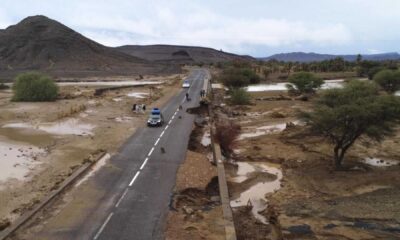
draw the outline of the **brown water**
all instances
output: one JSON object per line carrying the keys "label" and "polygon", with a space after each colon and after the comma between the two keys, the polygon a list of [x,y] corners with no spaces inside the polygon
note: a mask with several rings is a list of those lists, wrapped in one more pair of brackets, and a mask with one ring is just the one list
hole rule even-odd
{"label": "brown water", "polygon": [[230,204],[232,208],[244,206],[248,205],[249,203],[253,206],[252,210],[253,216],[262,222],[262,223],[267,224],[267,221],[264,216],[258,212],[265,210],[267,206],[266,194],[271,193],[278,190],[281,186],[282,172],[278,165],[261,162],[237,162],[238,166],[237,171],[233,173],[228,173],[229,177],[230,175],[229,181],[239,183],[243,182],[249,178],[250,174],[257,172],[263,172],[275,175],[276,179],[272,181],[262,181],[258,182],[249,188],[244,191],[240,193],[239,197],[231,200]]}
{"label": "brown water", "polygon": [[1,183],[12,179],[23,180],[27,177],[29,172],[35,168],[40,162],[36,159],[40,156],[46,154],[46,151],[42,148],[37,147],[33,145],[21,142],[15,142],[1,137],[0,140],[0,189],[2,188]]}
{"label": "brown water", "polygon": [[63,121],[46,123],[42,123],[34,125],[29,123],[14,123],[6,124],[1,128],[22,129],[28,129],[46,132],[46,133],[50,134],[59,135],[93,135],[92,131],[95,126],[90,124],[80,122],[78,119],[71,118]]}

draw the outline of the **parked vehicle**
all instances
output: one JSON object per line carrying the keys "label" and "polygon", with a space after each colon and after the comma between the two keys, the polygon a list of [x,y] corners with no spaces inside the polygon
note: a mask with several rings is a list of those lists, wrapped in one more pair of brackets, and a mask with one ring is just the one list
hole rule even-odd
{"label": "parked vehicle", "polygon": [[188,80],[184,80],[183,84],[182,85],[183,88],[190,88],[190,82]]}
{"label": "parked vehicle", "polygon": [[147,125],[150,127],[158,127],[163,125],[164,121],[164,119],[160,109],[156,108],[153,108],[150,113],[149,117],[147,121]]}

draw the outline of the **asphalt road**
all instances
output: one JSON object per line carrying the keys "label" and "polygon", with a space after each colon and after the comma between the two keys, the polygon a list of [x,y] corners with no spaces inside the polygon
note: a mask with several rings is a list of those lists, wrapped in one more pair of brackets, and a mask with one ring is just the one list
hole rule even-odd
{"label": "asphalt road", "polygon": [[[191,72],[187,79],[191,82],[191,88],[183,89],[179,94],[171,99],[162,109],[165,121],[163,127],[153,128],[145,127],[137,130],[120,149],[118,153],[111,157],[108,167],[104,167],[89,179],[90,183],[103,192],[101,199],[87,203],[83,196],[80,205],[89,205],[91,210],[81,218],[77,226],[56,226],[50,222],[45,229],[46,233],[37,236],[48,236],[41,239],[71,239],[132,240],[163,239],[163,232],[178,168],[185,158],[187,147],[195,116],[186,112],[185,110],[199,105],[199,93],[203,86],[203,81],[207,74],[206,70],[196,69]],[[192,101],[185,101],[185,92],[189,92]],[[69,217],[68,209],[57,215]],[[184,110],[178,109],[181,104]],[[165,152],[161,152],[161,148],[165,148]]]}

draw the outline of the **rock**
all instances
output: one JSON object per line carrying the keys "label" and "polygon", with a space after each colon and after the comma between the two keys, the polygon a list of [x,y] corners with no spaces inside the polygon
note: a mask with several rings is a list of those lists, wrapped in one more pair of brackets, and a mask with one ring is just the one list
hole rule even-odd
{"label": "rock", "polygon": [[280,112],[275,111],[273,112],[269,115],[273,118],[285,118],[286,116],[286,115]]}
{"label": "rock", "polygon": [[312,231],[310,226],[306,224],[302,224],[304,225],[297,225],[288,227],[287,231],[288,230],[291,234],[297,234],[306,235],[313,234],[313,231]]}
{"label": "rock", "polygon": [[4,219],[0,220],[0,231],[1,231],[5,229],[11,225],[11,222],[7,219]]}
{"label": "rock", "polygon": [[182,206],[184,207],[182,208],[185,213],[189,215],[193,214],[194,212],[195,211],[191,208],[186,206]]}

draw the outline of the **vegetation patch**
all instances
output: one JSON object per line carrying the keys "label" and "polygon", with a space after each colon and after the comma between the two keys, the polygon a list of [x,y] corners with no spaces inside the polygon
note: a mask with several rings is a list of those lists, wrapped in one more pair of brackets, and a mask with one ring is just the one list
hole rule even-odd
{"label": "vegetation patch", "polygon": [[29,73],[19,74],[16,78],[12,89],[14,94],[12,101],[29,101],[33,102],[50,101],[55,101],[58,95],[58,91],[59,91],[58,87],[52,79],[48,76],[42,74],[40,73],[33,72]]}
{"label": "vegetation patch", "polygon": [[296,73],[289,77],[289,82],[286,86],[288,90],[289,94],[293,95],[310,94],[314,94],[316,90],[320,88],[324,82],[323,80],[317,77],[313,74],[308,72],[298,72],[300,73]]}

